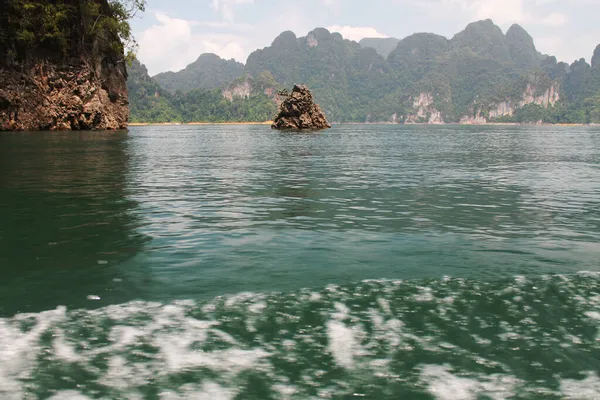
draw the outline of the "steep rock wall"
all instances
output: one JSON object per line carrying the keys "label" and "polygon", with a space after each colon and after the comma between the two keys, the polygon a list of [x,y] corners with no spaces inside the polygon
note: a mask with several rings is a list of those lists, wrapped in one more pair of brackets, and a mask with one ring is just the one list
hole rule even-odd
{"label": "steep rock wall", "polygon": [[245,99],[250,97],[252,93],[250,81],[246,80],[244,82],[231,86],[227,88],[222,91],[222,96],[232,102],[234,98],[240,98]]}
{"label": "steep rock wall", "polygon": [[508,99],[490,106],[487,115],[480,108],[472,115],[466,115],[461,118],[460,123],[465,124],[484,124],[490,121],[503,117],[512,117],[518,109],[531,104],[535,104],[545,108],[551,107],[558,103],[561,99],[560,92],[560,84],[555,82],[546,90],[542,93],[538,93],[537,89],[533,84],[528,84],[520,99],[516,100]]}
{"label": "steep rock wall", "polygon": [[421,123],[425,122],[429,124],[440,124],[444,123],[443,114],[434,107],[434,97],[432,93],[420,93],[419,96],[413,99],[413,107],[415,112],[408,114],[405,123]]}
{"label": "steep rock wall", "polygon": [[82,59],[77,63],[65,67],[43,61],[38,62],[22,72],[14,68],[0,67],[0,130],[17,130],[22,131],[45,130],[75,130],[106,129],[113,130],[126,128],[129,115],[126,81],[126,72],[124,66],[105,65],[101,62],[93,65],[89,59]]}

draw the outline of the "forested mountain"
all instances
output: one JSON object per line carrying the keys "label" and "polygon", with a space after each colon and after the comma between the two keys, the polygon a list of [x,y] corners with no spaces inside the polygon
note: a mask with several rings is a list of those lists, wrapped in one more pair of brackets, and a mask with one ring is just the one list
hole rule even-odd
{"label": "forested mountain", "polygon": [[[238,120],[266,116],[276,101],[275,91],[299,83],[308,85],[330,120],[337,122],[374,122],[425,123],[459,122],[464,123],[505,122],[600,123],[600,46],[596,49],[591,66],[582,59],[570,65],[538,52],[530,35],[521,26],[513,25],[505,34],[490,19],[473,23],[450,39],[430,33],[415,34],[397,42],[387,57],[379,39],[358,43],[344,39],[340,34],[319,27],[300,39],[290,31],[281,33],[269,47],[255,51],[249,56],[241,76],[218,89],[191,96],[180,93],[173,98],[173,107],[183,120],[214,115],[224,109],[222,117]],[[208,102],[219,104],[219,109],[209,112],[183,112],[192,109],[210,109]],[[215,76],[216,83],[222,76]]]}
{"label": "forested mountain", "polygon": [[214,89],[210,90],[194,89],[184,93],[180,91],[172,94],[160,86],[156,79],[149,77],[146,67],[135,59],[129,68],[128,86],[130,103],[131,122],[192,122],[196,121],[211,122],[225,122],[264,121],[268,120],[275,114],[277,106],[272,97],[263,92],[273,93],[265,89],[273,83],[273,78],[267,72],[256,78],[248,77],[240,77],[225,89]]}
{"label": "forested mountain", "polygon": [[187,92],[194,89],[215,89],[226,85],[244,74],[244,65],[233,60],[225,60],[214,54],[202,54],[196,61],[190,64],[184,69],[178,72],[167,72],[158,74],[154,77],[159,84],[173,94],[177,91]]}

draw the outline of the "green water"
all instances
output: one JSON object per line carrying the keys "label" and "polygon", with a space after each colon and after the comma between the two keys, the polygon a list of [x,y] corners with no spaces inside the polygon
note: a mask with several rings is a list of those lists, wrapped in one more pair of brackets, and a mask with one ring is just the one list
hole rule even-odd
{"label": "green water", "polygon": [[263,126],[137,127],[126,133],[21,133],[0,136],[0,399],[293,399],[320,398],[431,399],[600,399],[600,128],[338,126],[321,134],[290,134],[274,132]]}

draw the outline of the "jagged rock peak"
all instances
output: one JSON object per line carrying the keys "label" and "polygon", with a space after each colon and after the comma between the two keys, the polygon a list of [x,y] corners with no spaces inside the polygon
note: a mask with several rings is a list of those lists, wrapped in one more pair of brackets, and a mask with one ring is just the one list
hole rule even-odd
{"label": "jagged rock peak", "polygon": [[453,44],[461,48],[468,48],[480,56],[493,59],[501,62],[510,60],[511,58],[506,38],[500,27],[494,24],[492,20],[488,19],[483,21],[474,22],[468,25],[465,30],[455,35],[452,40]]}
{"label": "jagged rock peak", "polygon": [[542,56],[537,51],[533,39],[526,30],[519,25],[513,24],[506,33],[506,41],[512,61],[517,65],[523,68],[532,68],[539,67]]}
{"label": "jagged rock peak", "polygon": [[600,45],[598,45],[595,50],[591,61],[591,66],[594,68],[600,67]]}
{"label": "jagged rock peak", "polygon": [[280,94],[285,97],[280,107],[279,112],[272,125],[272,129],[285,130],[319,130],[326,129],[331,127],[319,105],[315,104],[310,90],[305,85],[295,85],[290,94],[283,90]]}
{"label": "jagged rock peak", "polygon": [[489,34],[493,34],[496,35],[500,34],[504,36],[500,27],[495,24],[491,19],[482,20],[473,22],[467,25],[464,31],[458,34],[465,33],[469,34],[474,33],[481,33],[485,32]]}
{"label": "jagged rock peak", "polygon": [[531,36],[524,28],[517,24],[513,24],[506,33],[506,37],[509,44],[516,43],[520,43],[530,48],[536,49],[533,38]]}
{"label": "jagged rock peak", "polygon": [[291,44],[296,45],[297,43],[297,37],[294,32],[290,31],[285,31],[280,34],[280,35],[276,37],[272,43],[272,46],[278,46],[276,47],[283,46],[281,47],[286,46]]}
{"label": "jagged rock peak", "polygon": [[533,40],[529,34],[521,25],[517,24],[513,24],[508,30],[506,34],[507,37],[511,36],[514,37],[519,37],[524,38],[528,40],[530,39]]}
{"label": "jagged rock peak", "polygon": [[327,29],[322,27],[318,27],[309,32],[308,36],[312,35],[318,40],[325,40],[330,39],[332,35],[336,34],[331,32]]}

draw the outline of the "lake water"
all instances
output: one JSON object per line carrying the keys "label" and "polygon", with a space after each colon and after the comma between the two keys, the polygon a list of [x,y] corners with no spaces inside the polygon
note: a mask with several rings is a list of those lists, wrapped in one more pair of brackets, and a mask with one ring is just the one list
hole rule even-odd
{"label": "lake water", "polygon": [[327,132],[306,134],[273,132],[266,126],[133,127],[128,133],[21,133],[0,135],[0,399],[399,399],[600,399],[600,128],[521,127],[337,126]]}

